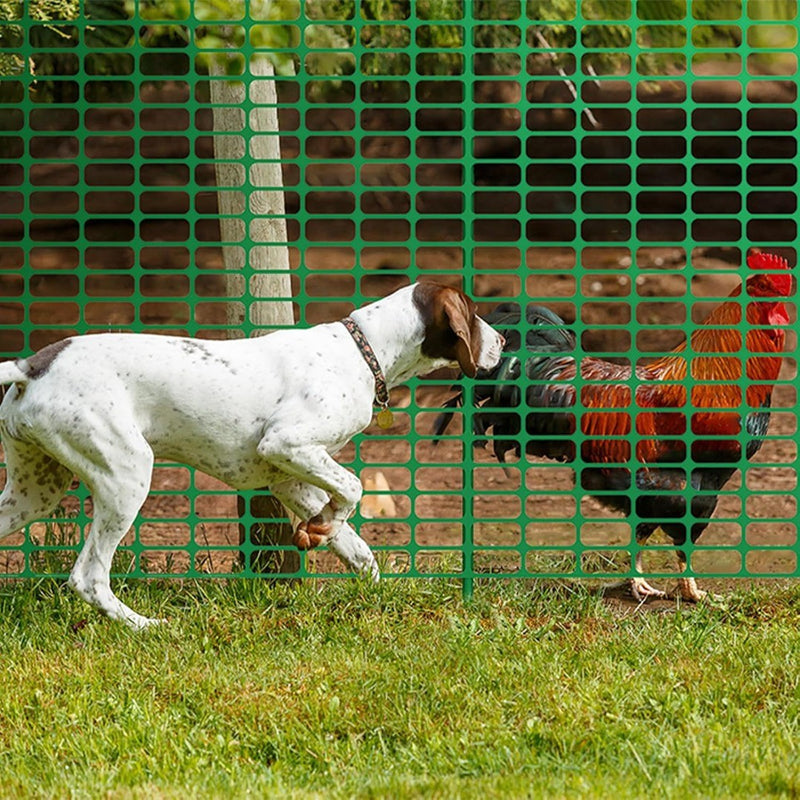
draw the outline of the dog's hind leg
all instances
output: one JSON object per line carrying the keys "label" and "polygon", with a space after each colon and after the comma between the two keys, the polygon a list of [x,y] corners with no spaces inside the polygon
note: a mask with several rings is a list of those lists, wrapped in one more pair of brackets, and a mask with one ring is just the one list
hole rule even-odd
{"label": "dog's hind leg", "polygon": [[35,445],[4,436],[4,449],[7,472],[6,484],[0,498],[0,540],[38,519],[45,517],[54,509],[69,487],[72,480],[72,472]]}
{"label": "dog's hind leg", "polygon": [[132,525],[148,494],[153,464],[153,454],[148,444],[142,439],[134,444],[129,441],[122,443],[112,459],[106,457],[105,464],[88,481],[93,500],[93,521],[85,543],[75,563],[68,584],[84,599],[112,619],[121,621],[136,631],[162,621],[148,618],[136,613],[115,596],[110,587],[110,573],[114,554],[119,544]]}

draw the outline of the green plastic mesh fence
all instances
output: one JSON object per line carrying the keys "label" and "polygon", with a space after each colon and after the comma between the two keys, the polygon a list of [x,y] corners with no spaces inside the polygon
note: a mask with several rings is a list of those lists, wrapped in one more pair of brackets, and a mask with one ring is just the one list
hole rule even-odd
{"label": "green plastic mesh fence", "polygon": [[[259,1],[1,0],[0,16],[0,356],[15,359],[68,336],[106,331],[156,332],[217,339],[263,334],[272,328],[332,321],[408,282],[431,280],[463,288],[505,333],[509,351],[496,373],[470,381],[445,370],[392,391],[394,424],[386,431],[373,424],[337,457],[362,478],[366,496],[353,523],[378,556],[384,576],[446,576],[471,584],[478,577],[797,577],[797,379],[794,289],[774,278],[775,263],[752,255],[761,250],[797,262],[798,13],[797,2],[666,1],[362,0]],[[115,573],[137,576],[338,576],[342,570],[325,549],[300,555],[286,542],[287,519],[261,492],[239,492],[178,463],[157,463],[150,496],[115,559]],[[92,519],[91,496],[77,479],[54,516],[6,537],[0,546],[0,573],[11,578],[67,574]]]}

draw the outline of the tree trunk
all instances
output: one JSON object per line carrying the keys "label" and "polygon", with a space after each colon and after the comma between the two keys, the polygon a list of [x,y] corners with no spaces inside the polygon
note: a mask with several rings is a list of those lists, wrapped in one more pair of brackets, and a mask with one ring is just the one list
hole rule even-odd
{"label": "tree trunk", "polygon": [[[272,63],[264,56],[250,60],[251,80],[245,79],[244,92],[240,80],[212,79],[210,84],[215,132],[225,134],[213,137],[221,235],[225,270],[244,275],[245,297],[243,305],[234,302],[228,303],[228,323],[232,330],[243,325],[246,313],[258,335],[269,333],[273,328],[294,325],[280,152],[276,83]],[[251,544],[260,546],[291,545],[294,520],[280,521],[288,515],[276,498],[263,491],[252,498],[249,511],[256,523],[249,530]],[[299,553],[295,549],[253,552],[249,566],[256,572],[296,573],[299,569]],[[211,76],[223,76],[225,71],[224,55],[212,61]],[[234,297],[242,283],[233,273],[228,281],[228,295]],[[240,518],[247,513],[246,498],[240,495],[237,504]],[[246,541],[246,528],[243,523],[240,527],[241,542]]]}

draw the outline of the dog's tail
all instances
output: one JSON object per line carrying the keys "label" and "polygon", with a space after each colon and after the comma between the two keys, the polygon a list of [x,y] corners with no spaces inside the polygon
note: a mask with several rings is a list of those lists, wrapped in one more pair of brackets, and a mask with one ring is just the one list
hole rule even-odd
{"label": "dog's tail", "polygon": [[27,383],[29,376],[21,369],[18,360],[0,363],[0,385],[6,385],[12,383]]}

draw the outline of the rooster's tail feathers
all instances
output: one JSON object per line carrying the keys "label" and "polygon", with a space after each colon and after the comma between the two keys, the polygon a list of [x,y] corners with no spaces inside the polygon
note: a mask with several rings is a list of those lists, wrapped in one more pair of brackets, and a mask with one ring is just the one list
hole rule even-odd
{"label": "rooster's tail feathers", "polygon": [[434,421],[433,432],[435,437],[434,444],[438,442],[440,438],[445,432],[453,418],[455,411],[450,409],[455,409],[462,406],[463,400],[463,395],[460,391],[459,393],[450,398],[443,404],[443,408],[448,409],[439,414]]}
{"label": "rooster's tail feathers", "polygon": [[562,352],[574,350],[576,345],[576,338],[574,333],[559,316],[549,309],[541,306],[529,305],[526,310],[526,318],[528,325],[526,336],[526,346],[529,351],[536,352]]}

